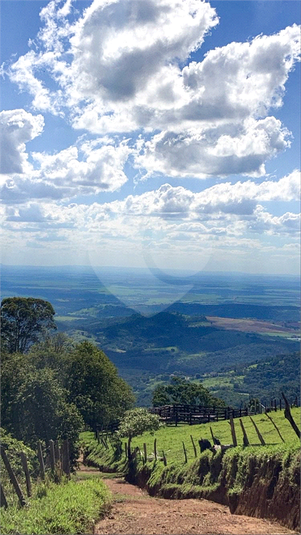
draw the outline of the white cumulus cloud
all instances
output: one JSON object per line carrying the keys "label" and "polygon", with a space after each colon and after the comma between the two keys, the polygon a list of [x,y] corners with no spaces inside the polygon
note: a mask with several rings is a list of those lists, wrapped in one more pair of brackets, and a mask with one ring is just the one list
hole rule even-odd
{"label": "white cumulus cloud", "polygon": [[9,175],[15,173],[24,173],[27,161],[26,143],[30,141],[42,133],[44,125],[44,118],[40,115],[35,116],[22,109],[10,110],[0,112],[0,148],[1,156],[0,173]]}

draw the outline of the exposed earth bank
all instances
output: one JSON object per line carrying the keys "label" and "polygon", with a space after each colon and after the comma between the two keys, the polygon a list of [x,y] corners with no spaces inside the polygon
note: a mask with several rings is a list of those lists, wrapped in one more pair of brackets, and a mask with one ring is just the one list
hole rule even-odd
{"label": "exposed earth bank", "polygon": [[207,500],[197,499],[169,500],[162,498],[151,497],[143,490],[120,479],[105,479],[106,483],[113,495],[113,506],[110,514],[98,523],[93,533],[97,534],[128,535],[132,534],[139,535],[201,535],[205,534],[220,535],[277,535],[295,533],[290,530],[272,521],[244,516],[232,515],[228,507]]}
{"label": "exposed earth bank", "polygon": [[253,455],[240,452],[234,453],[230,456],[201,457],[187,469],[177,470],[172,467],[148,466],[132,462],[127,477],[128,481],[148,490],[149,494],[171,499],[204,498],[229,507],[231,513],[238,515],[245,515],[277,521],[291,530],[300,530],[300,452],[289,453],[284,460],[276,454]]}

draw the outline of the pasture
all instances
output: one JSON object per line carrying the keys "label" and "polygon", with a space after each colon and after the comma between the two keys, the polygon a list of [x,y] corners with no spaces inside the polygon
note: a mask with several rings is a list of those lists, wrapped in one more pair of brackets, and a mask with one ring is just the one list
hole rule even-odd
{"label": "pasture", "polygon": [[[217,421],[210,424],[170,426],[163,426],[154,433],[145,433],[132,439],[131,445],[134,450],[137,446],[142,453],[146,443],[147,455],[154,454],[154,442],[156,438],[156,447],[158,456],[162,456],[163,450],[166,457],[167,465],[181,465],[185,464],[183,445],[184,441],[188,464],[195,461],[195,455],[191,435],[197,448],[198,457],[200,453],[198,442],[199,438],[207,439],[212,443],[210,426],[215,437],[219,439],[222,444],[232,444],[231,429],[228,421]],[[242,419],[250,444],[245,450],[246,452],[252,450],[264,451],[272,453],[279,452],[284,455],[288,452],[297,450],[300,446],[299,441],[290,424],[284,417],[284,410],[276,410],[278,411],[269,413],[278,428],[285,442],[282,441],[274,426],[265,414],[258,414],[253,417],[266,443],[266,447],[261,445],[254,427],[249,417],[243,417]],[[81,436],[82,445],[92,452],[89,459],[100,466],[110,464],[113,459],[113,449],[109,441],[107,441],[107,448],[97,443],[92,432],[83,432]],[[238,417],[234,421],[237,438],[238,446],[243,446],[243,436]],[[300,406],[291,409],[293,418],[299,426],[301,411]],[[126,440],[123,438],[123,453],[125,450]]]}

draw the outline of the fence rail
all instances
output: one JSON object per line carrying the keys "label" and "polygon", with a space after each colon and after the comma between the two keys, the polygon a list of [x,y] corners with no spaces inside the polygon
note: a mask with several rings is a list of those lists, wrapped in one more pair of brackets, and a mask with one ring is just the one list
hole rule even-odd
{"label": "fence rail", "polygon": [[161,421],[167,424],[176,425],[176,426],[180,423],[185,423],[191,425],[212,422],[222,420],[228,420],[230,417],[235,418],[246,416],[250,413],[247,408],[234,409],[229,407],[220,407],[195,405],[173,404],[159,407],[153,407],[150,411],[159,416]]}
{"label": "fence rail", "polygon": [[[49,475],[54,481],[59,482],[63,474],[64,473],[68,478],[70,475],[70,465],[69,442],[66,438],[60,445],[58,441],[50,440],[48,449],[46,456],[41,442],[39,441],[37,446],[37,454],[39,466],[39,476],[41,480],[45,480],[45,467],[48,471]],[[24,493],[11,465],[9,458],[6,452],[6,448],[3,443],[0,447],[0,454],[5,468],[8,474],[10,482],[15,493],[17,494],[21,507],[25,506],[27,503]],[[28,468],[27,457],[23,451],[19,452],[21,462],[25,477],[27,494],[27,497],[30,498],[32,493],[31,479]],[[5,494],[5,489],[1,485],[0,492],[0,506],[7,508],[8,504]]]}
{"label": "fence rail", "polygon": [[[159,416],[161,421],[167,424],[176,426],[180,423],[185,423],[190,425],[199,424],[223,420],[228,420],[231,418],[240,418],[244,416],[252,415],[264,412],[268,412],[280,410],[284,409],[284,404],[281,398],[278,400],[271,400],[268,408],[259,402],[251,406],[242,408],[220,407],[195,405],[175,404],[166,405],[149,409],[150,412]],[[292,406],[299,406],[297,397],[291,405]]]}

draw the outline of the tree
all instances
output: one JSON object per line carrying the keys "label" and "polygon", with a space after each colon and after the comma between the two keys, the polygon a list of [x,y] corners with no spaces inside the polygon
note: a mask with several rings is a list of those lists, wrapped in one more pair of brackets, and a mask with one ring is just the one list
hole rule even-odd
{"label": "tree", "polygon": [[225,404],[222,400],[215,397],[201,384],[188,381],[180,377],[173,377],[169,385],[158,385],[153,392],[153,405],[157,406],[177,403],[191,405],[216,406],[224,406]]}
{"label": "tree", "polygon": [[55,312],[51,304],[47,301],[41,299],[17,297],[3,299],[1,305],[1,322],[2,326],[1,339],[5,348],[7,349],[9,353],[18,352],[25,353],[32,344],[40,340],[42,335],[56,328],[53,318]]}
{"label": "tree", "polygon": [[115,366],[104,353],[91,343],[86,341],[77,345],[75,349],[70,353],[68,363],[69,367],[66,374],[66,381],[65,385],[69,392],[69,401],[75,404],[79,410],[86,424],[88,425],[95,431],[99,428],[106,427],[123,416],[125,411],[132,407],[135,399],[131,389],[123,379],[119,377]]}
{"label": "tree", "polygon": [[158,415],[149,413],[147,409],[141,408],[135,408],[126,412],[124,417],[121,421],[118,432],[119,437],[128,437],[130,440],[134,437],[142,434],[147,431],[149,432],[153,432],[159,429],[160,425],[160,421]]}
{"label": "tree", "polygon": [[2,367],[2,425],[18,439],[23,441],[32,447],[36,446],[38,439],[48,443],[50,439],[69,439],[71,459],[72,463],[76,460],[77,454],[75,445],[84,422],[76,406],[68,401],[68,393],[61,383],[59,371],[46,367],[37,369],[30,354],[13,353],[7,356],[3,362]]}

